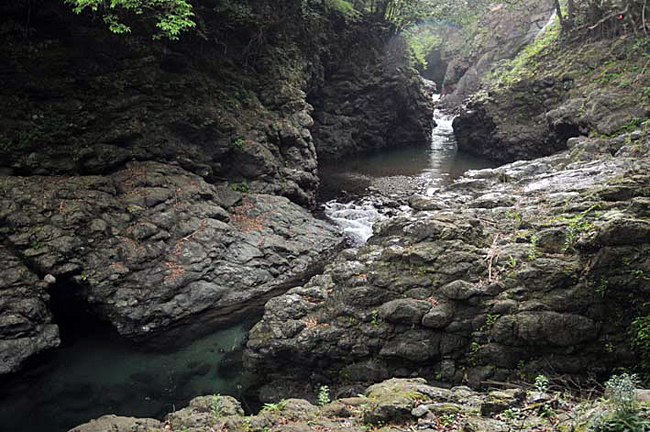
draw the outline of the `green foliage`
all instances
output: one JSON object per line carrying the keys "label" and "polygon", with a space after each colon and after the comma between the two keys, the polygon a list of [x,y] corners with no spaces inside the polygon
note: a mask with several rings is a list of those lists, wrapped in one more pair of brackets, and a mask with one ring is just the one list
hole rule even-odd
{"label": "green foliage", "polygon": [[328,386],[324,385],[320,387],[318,397],[318,404],[319,406],[323,406],[331,402],[330,395],[330,390]]}
{"label": "green foliage", "polygon": [[221,396],[218,394],[214,395],[213,395],[210,401],[210,412],[212,416],[216,419],[220,419],[222,415],[222,403]]}
{"label": "green foliage", "polygon": [[646,432],[650,431],[650,421],[646,413],[642,412],[636,401],[635,394],[635,390],[638,384],[638,377],[624,373],[620,375],[614,376],[606,383],[606,387],[611,410],[606,412],[601,412],[592,419],[588,427],[589,432]]}
{"label": "green foliage", "polygon": [[456,419],[456,415],[452,413],[448,414],[442,414],[439,418],[441,423],[445,428],[449,428],[453,426]]}
{"label": "green foliage", "polygon": [[639,316],[632,321],[629,332],[633,349],[639,353],[641,357],[641,361],[639,365],[640,369],[646,374],[650,374],[650,315],[646,315],[644,316]]}
{"label": "green foliage", "polygon": [[601,278],[596,288],[596,292],[603,297],[605,296],[609,287],[609,281],[605,278]]}
{"label": "green foliage", "polygon": [[557,40],[559,35],[559,25],[557,21],[546,29],[544,33],[536,38],[535,42],[530,44],[514,59],[507,64],[500,72],[496,72],[495,77],[498,84],[507,87],[523,79],[533,78],[537,73],[538,69],[539,56],[550,49]]}
{"label": "green foliage", "polygon": [[347,18],[348,20],[357,21],[362,17],[362,13],[356,9],[353,4],[346,0],[326,0],[326,4],[328,7],[337,11]]}
{"label": "green foliage", "polygon": [[501,315],[499,314],[488,314],[487,317],[486,321],[486,325],[489,329],[490,328],[494,325]]}
{"label": "green foliage", "polygon": [[522,419],[520,418],[526,417],[525,416],[519,408],[509,408],[502,412],[503,419],[504,418],[512,421]]}
{"label": "green foliage", "polygon": [[264,413],[270,413],[279,412],[283,411],[286,406],[286,401],[281,401],[277,403],[265,403],[262,408],[261,412]]}
{"label": "green foliage", "polygon": [[436,33],[436,29],[430,26],[417,26],[403,32],[403,35],[411,49],[414,66],[426,70],[427,64],[426,56],[440,46],[442,40]]}
{"label": "green foliage", "polygon": [[112,0],[108,1],[100,0],[64,0],[72,7],[74,12],[79,14],[85,11],[102,12],[104,21],[110,30],[115,33],[121,34],[131,32],[131,27],[123,22],[123,18],[134,16],[154,19],[157,32],[153,37],[157,39],[164,37],[175,41],[182,32],[188,31],[196,25],[192,19],[194,15],[191,4],[184,0]]}
{"label": "green foliage", "polygon": [[378,309],[377,311],[376,309],[371,311],[371,322],[373,325],[377,325],[379,324],[379,320]]}
{"label": "green foliage", "polygon": [[569,252],[573,250],[576,237],[581,233],[595,228],[593,224],[584,220],[585,217],[594,210],[600,207],[600,205],[595,205],[578,214],[571,217],[560,216],[555,220],[558,222],[564,222],[568,223],[563,249],[564,252]]}
{"label": "green foliage", "polygon": [[528,259],[532,261],[536,259],[538,254],[538,249],[540,237],[536,235],[532,235],[530,239],[531,241],[531,249],[528,254]]}
{"label": "green foliage", "polygon": [[230,185],[230,189],[237,192],[248,193],[250,192],[250,187],[247,181],[248,180],[245,180],[239,183],[234,183]]}
{"label": "green foliage", "polygon": [[544,375],[539,374],[535,379],[535,381],[534,386],[537,391],[541,393],[546,391],[548,388],[549,382],[548,378]]}
{"label": "green foliage", "polygon": [[632,411],[636,409],[636,401],[634,392],[638,384],[638,378],[633,374],[622,373],[624,374],[612,376],[605,384],[606,388],[609,393],[609,399],[616,410],[628,411]]}

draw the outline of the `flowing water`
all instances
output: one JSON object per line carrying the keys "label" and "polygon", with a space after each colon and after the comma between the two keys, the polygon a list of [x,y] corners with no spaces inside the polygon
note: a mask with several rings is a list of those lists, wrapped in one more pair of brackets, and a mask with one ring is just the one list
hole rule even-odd
{"label": "flowing water", "polygon": [[[129,416],[161,418],[165,413],[184,407],[192,397],[216,393],[232,395],[245,402],[243,393],[255,379],[242,368],[240,357],[250,323],[219,331],[182,346],[171,347],[165,351],[149,349],[119,337],[110,326],[88,319],[80,322],[73,306],[64,299],[61,309],[72,315],[62,320],[58,316],[63,342],[61,347],[46,353],[30,363],[18,375],[4,379],[0,384],[0,431],[13,432],[64,431],[107,413]],[[401,211],[397,203],[378,205],[378,191],[385,198],[408,196],[415,192],[431,194],[436,188],[449,183],[467,170],[489,166],[487,162],[457,153],[450,117],[437,113],[436,118],[438,125],[433,134],[431,146],[378,152],[348,159],[333,166],[324,166],[321,170],[324,185],[323,196],[329,196],[325,213],[357,242],[365,242],[372,233],[372,224],[393,212]]]}
{"label": "flowing water", "polygon": [[486,160],[458,152],[452,126],[453,117],[436,110],[435,119],[437,126],[433,132],[430,147],[412,147],[378,151],[340,161],[320,168],[325,215],[340,226],[353,243],[362,244],[372,235],[372,227],[374,223],[399,211],[409,211],[406,207],[399,207],[393,203],[386,208],[378,205],[378,200],[373,196],[393,197],[397,199],[417,193],[431,195],[440,187],[449,184],[468,170],[494,167],[494,164]]}

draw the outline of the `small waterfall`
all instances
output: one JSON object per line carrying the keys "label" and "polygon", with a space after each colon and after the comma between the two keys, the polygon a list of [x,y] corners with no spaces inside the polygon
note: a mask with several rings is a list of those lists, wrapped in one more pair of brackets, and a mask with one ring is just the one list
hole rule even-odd
{"label": "small waterfall", "polygon": [[325,215],[342,229],[343,233],[347,235],[355,244],[362,245],[372,236],[374,223],[384,218],[371,202],[364,200],[360,202],[340,203],[334,200],[325,204]]}
{"label": "small waterfall", "polygon": [[436,109],[434,112],[434,119],[437,125],[432,132],[432,139],[431,146],[432,150],[436,150],[448,148],[451,146],[455,148],[455,144],[452,125],[454,117],[445,114]]}
{"label": "small waterfall", "polygon": [[[404,202],[415,193],[431,195],[442,186],[449,184],[469,169],[485,168],[491,166],[489,162],[458,154],[452,125],[454,117],[436,110],[434,116],[437,126],[432,132],[430,147],[405,148],[388,150],[378,154],[360,156],[353,160],[342,161],[337,168],[355,183],[359,183],[359,178],[365,179],[370,186],[362,197],[353,201],[343,202],[335,200],[327,201],[324,205],[324,214],[333,222],[357,245],[363,245],[373,235],[373,225],[377,222],[399,214],[408,214],[411,210]],[[433,95],[433,101],[437,100],[440,95]]]}

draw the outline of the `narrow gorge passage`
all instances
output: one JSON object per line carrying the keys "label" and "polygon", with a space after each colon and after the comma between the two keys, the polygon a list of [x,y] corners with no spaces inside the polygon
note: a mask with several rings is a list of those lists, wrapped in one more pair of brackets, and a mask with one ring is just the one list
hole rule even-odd
{"label": "narrow gorge passage", "polygon": [[432,195],[436,189],[449,184],[469,170],[488,168],[496,166],[494,162],[458,151],[452,127],[453,115],[436,110],[434,116],[437,126],[433,129],[430,146],[401,148],[371,152],[321,167],[320,172],[322,186],[321,199],[324,203],[325,215],[339,226],[354,244],[362,244],[373,234],[372,227],[374,223],[397,213],[411,211],[406,202],[413,194]]}
{"label": "narrow gorge passage", "polygon": [[[227,394],[246,401],[245,391],[256,378],[241,367],[241,350],[247,337],[248,323],[217,332],[181,347],[163,351],[147,349],[119,336],[110,325],[82,312],[86,306],[71,303],[81,301],[64,295],[52,295],[51,301],[56,323],[61,327],[62,347],[37,358],[22,372],[6,380],[2,404],[0,408],[0,422],[10,430],[38,431],[47,430],[54,425],[56,430],[64,430],[107,412],[144,417],[160,417],[177,407],[186,405],[193,396],[212,394]],[[379,151],[348,158],[346,162],[322,168],[323,196],[331,198],[325,203],[325,214],[356,242],[365,242],[372,233],[372,225],[377,220],[389,217],[414,193],[429,194],[438,187],[449,184],[468,170],[494,166],[488,161],[458,153],[451,125],[453,118],[436,110],[435,119],[438,126],[433,130],[430,147],[414,147]],[[28,389],[41,388],[37,394]],[[65,286],[55,292],[66,292]]]}

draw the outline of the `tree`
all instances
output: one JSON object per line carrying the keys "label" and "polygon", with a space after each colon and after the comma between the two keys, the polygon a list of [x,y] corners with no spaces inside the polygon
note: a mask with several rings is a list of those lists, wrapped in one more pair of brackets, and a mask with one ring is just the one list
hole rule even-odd
{"label": "tree", "polygon": [[554,1],[562,29],[565,34],[572,31],[585,30],[590,31],[599,30],[605,34],[609,33],[629,30],[635,33],[644,32],[647,36],[648,32],[647,16],[648,12],[648,0],[567,0],[565,11],[562,7],[559,0]]}
{"label": "tree", "polygon": [[94,12],[101,11],[105,22],[111,31],[118,33],[126,33],[132,30],[122,19],[126,16],[133,15],[147,19],[154,19],[158,31],[153,38],[166,37],[175,41],[181,33],[195,27],[195,22],[191,19],[194,15],[191,5],[185,0],[65,0],[66,3],[71,5],[76,13],[81,13],[89,9]]}

